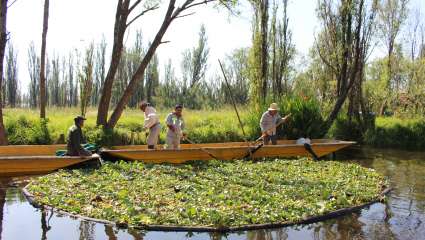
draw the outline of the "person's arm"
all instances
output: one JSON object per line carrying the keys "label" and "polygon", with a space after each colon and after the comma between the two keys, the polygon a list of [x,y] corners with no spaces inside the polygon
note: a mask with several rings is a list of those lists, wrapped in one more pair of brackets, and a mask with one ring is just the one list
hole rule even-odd
{"label": "person's arm", "polygon": [[155,113],[151,113],[153,114],[149,114],[145,119],[144,124],[144,128],[147,129],[151,128],[151,127],[157,123],[157,117]]}
{"label": "person's arm", "polygon": [[268,130],[267,127],[267,121],[266,117],[267,119],[266,113],[264,113],[261,118],[260,121],[260,125],[261,131],[263,134]]}
{"label": "person's arm", "polygon": [[172,114],[169,114],[166,119],[166,124],[169,129],[174,132],[175,131],[175,127],[173,123],[172,116]]}

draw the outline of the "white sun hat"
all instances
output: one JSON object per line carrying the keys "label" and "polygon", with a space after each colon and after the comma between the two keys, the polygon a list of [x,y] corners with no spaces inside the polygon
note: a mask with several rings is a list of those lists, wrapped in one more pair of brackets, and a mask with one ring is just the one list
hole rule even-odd
{"label": "white sun hat", "polygon": [[271,103],[269,108],[268,109],[269,111],[278,110],[279,110],[277,103]]}

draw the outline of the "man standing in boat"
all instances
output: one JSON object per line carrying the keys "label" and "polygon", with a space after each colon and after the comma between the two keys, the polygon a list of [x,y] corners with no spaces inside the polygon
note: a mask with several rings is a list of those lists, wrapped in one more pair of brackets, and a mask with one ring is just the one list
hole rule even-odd
{"label": "man standing in boat", "polygon": [[168,114],[166,118],[166,124],[168,128],[166,142],[166,149],[179,149],[180,147],[180,140],[186,136],[186,135],[183,131],[185,127],[184,121],[182,115],[183,106],[179,104],[175,106],[174,111]]}
{"label": "man standing in boat", "polygon": [[275,103],[271,103],[270,106],[266,112],[264,112],[261,118],[260,122],[260,126],[262,133],[262,138],[265,145],[271,144],[270,143],[270,142],[274,145],[278,144],[277,143],[277,137],[276,130],[277,126],[286,121],[290,115],[288,115],[283,118],[279,115],[278,110],[278,105]]}
{"label": "man standing in boat", "polygon": [[155,149],[155,148],[157,144],[161,128],[158,115],[157,114],[155,108],[153,108],[150,104],[146,102],[142,102],[140,105],[140,109],[144,112],[144,127],[143,125],[144,130],[149,130],[149,133],[147,137],[147,141],[148,149]]}
{"label": "man standing in boat", "polygon": [[75,124],[69,128],[67,142],[67,155],[72,156],[91,156],[92,154],[91,152],[83,148],[81,144],[85,143],[85,140],[83,136],[82,129],[81,129],[84,125],[84,121],[87,119],[82,116],[78,116],[74,118],[74,122]]}

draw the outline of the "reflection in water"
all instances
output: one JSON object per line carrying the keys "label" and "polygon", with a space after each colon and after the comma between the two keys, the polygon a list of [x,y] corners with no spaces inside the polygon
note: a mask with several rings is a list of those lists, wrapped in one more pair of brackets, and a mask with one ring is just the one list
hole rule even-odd
{"label": "reflection in water", "polygon": [[[395,189],[390,193],[386,203],[376,203],[365,209],[339,218],[312,224],[282,228],[224,234],[214,233],[168,232],[146,232],[133,229],[123,230],[101,224],[79,220],[48,211],[39,211],[30,206],[20,192],[20,187],[8,187],[10,179],[0,179],[0,239],[34,239],[34,236],[39,236],[43,239],[71,239],[75,240],[90,239],[96,240],[105,239],[113,240],[120,239],[129,239],[134,240],[145,239],[244,239],[253,240],[298,239],[415,239],[422,239],[425,234],[425,175],[425,154],[405,151],[381,150],[365,148],[366,149],[353,149],[345,154],[339,154],[337,158],[343,161],[359,164],[365,167],[372,168],[389,178],[391,186]],[[27,231],[22,231],[23,227]]]}
{"label": "reflection in water", "polygon": [[114,229],[109,225],[105,225],[105,234],[107,235],[108,239],[109,240],[117,240],[117,238],[115,234]]}
{"label": "reflection in water", "polygon": [[41,221],[42,235],[41,239],[44,240],[48,239],[47,238],[47,233],[51,228],[50,223],[50,219],[51,219],[53,215],[53,211],[50,212],[50,216],[47,221],[46,219],[48,214],[46,210],[44,209],[42,209],[41,212]]}
{"label": "reflection in water", "polygon": [[94,238],[95,232],[94,230],[95,224],[94,222],[82,221],[81,221],[79,226],[80,234],[79,240],[93,240]]}
{"label": "reflection in water", "polygon": [[0,179],[0,240],[1,240],[1,238],[3,230],[3,217],[4,211],[3,213],[5,202],[6,204],[6,194],[7,186],[10,181],[9,179]]}

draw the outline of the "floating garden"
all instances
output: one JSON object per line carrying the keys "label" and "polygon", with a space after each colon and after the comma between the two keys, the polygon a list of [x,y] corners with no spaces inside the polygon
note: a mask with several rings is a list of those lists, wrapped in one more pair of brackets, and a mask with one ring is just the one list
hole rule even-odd
{"label": "floating garden", "polygon": [[220,161],[198,162],[179,165],[131,163],[124,162],[114,163],[106,163],[96,170],[62,170],[56,173],[36,178],[26,187],[27,194],[32,195],[32,200],[39,205],[49,206],[76,215],[105,220],[124,226],[152,229],[148,226],[162,227],[176,230],[193,228],[217,230],[234,229],[241,229],[245,226],[274,226],[305,222],[318,216],[325,216],[343,210],[381,200],[383,191],[387,185],[386,179],[373,170],[354,164],[332,161],[312,161],[307,159],[291,160],[278,159],[258,162],[246,161]]}

